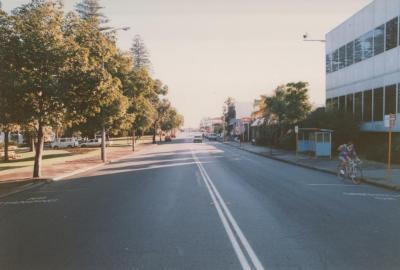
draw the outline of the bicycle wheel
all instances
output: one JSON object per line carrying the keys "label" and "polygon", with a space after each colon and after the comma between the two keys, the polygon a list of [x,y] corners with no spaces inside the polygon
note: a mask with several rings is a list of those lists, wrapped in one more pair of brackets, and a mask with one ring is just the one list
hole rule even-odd
{"label": "bicycle wheel", "polygon": [[346,177],[345,168],[343,166],[339,165],[338,164],[337,170],[337,174],[338,178],[342,181],[344,181]]}
{"label": "bicycle wheel", "polygon": [[362,178],[361,173],[362,175],[360,168],[358,166],[354,166],[354,167],[351,173],[350,177],[353,183],[354,184],[358,185],[361,184],[361,180]]}

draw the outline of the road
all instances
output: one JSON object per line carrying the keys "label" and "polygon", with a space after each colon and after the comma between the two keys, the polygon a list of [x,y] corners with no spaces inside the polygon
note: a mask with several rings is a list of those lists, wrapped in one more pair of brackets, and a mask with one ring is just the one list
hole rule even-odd
{"label": "road", "polygon": [[218,269],[400,269],[400,194],[366,185],[357,186],[339,182],[337,178],[327,174],[290,165],[254,155],[220,143],[213,142],[194,144],[188,139],[181,139],[170,143],[149,147],[133,156],[68,180],[48,184],[0,199],[0,269]]}

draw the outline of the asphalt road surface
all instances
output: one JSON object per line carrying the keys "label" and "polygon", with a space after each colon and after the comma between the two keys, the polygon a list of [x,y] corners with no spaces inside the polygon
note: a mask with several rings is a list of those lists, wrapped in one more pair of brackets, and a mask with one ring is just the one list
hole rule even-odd
{"label": "asphalt road surface", "polygon": [[68,180],[48,184],[0,199],[0,269],[200,269],[371,269],[400,269],[400,194],[365,185],[357,186],[340,182],[335,176],[290,165],[254,155],[220,143],[193,144],[190,139],[181,139],[170,143],[149,147],[133,156]]}

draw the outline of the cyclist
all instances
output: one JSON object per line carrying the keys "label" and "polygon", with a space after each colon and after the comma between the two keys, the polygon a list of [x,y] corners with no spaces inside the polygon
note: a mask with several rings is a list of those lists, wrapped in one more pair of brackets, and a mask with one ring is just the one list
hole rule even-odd
{"label": "cyclist", "polygon": [[339,153],[339,158],[340,162],[341,174],[345,174],[344,170],[342,169],[352,160],[357,160],[358,158],[357,154],[355,150],[354,144],[351,141],[346,144],[340,145],[338,149]]}

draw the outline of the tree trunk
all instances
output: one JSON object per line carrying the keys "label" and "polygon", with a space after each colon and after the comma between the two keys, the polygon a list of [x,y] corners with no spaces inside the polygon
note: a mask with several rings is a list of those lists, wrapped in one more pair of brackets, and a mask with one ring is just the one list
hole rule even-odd
{"label": "tree trunk", "polygon": [[163,141],[162,140],[162,132],[160,132],[159,135],[159,142]]}
{"label": "tree trunk", "polygon": [[134,153],[135,149],[135,143],[136,139],[135,134],[135,130],[133,127],[132,132],[132,150]]}
{"label": "tree trunk", "polygon": [[106,125],[102,124],[102,129],[101,134],[102,138],[101,145],[101,158],[103,162],[106,162],[107,161],[106,152],[106,135],[105,126]]}
{"label": "tree trunk", "polygon": [[41,176],[42,159],[44,142],[44,129],[42,125],[43,124],[39,124],[36,147],[35,158],[33,176],[35,178],[40,178]]}
{"label": "tree trunk", "polygon": [[9,135],[11,133],[7,130],[8,131],[4,131],[4,161],[7,162],[9,161]]}
{"label": "tree trunk", "polygon": [[35,148],[35,139],[33,135],[31,135],[30,142],[30,152],[33,152]]}
{"label": "tree trunk", "polygon": [[157,143],[156,142],[156,135],[157,129],[156,128],[156,124],[154,124],[153,140],[153,144]]}

